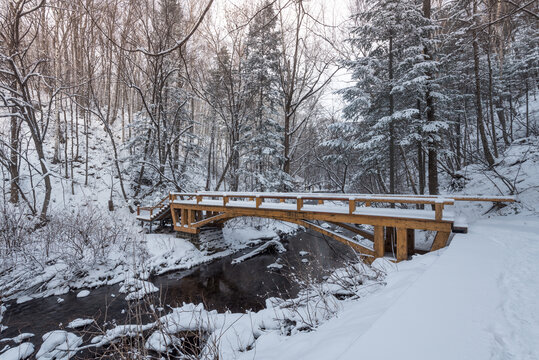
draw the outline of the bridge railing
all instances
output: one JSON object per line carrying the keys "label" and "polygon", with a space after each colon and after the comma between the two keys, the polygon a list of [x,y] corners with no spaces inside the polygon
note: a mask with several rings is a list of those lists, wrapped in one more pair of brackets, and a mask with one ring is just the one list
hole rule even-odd
{"label": "bridge railing", "polygon": [[168,206],[169,202],[171,198],[170,194],[160,200],[156,205],[152,206],[137,206],[137,216],[140,216],[140,212],[143,211],[149,211],[150,215],[150,218],[154,215],[154,210],[159,209],[159,210],[167,206]]}
{"label": "bridge railing", "polygon": [[297,211],[302,211],[305,201],[316,201],[319,205],[323,205],[326,201],[335,202],[343,202],[348,204],[349,213],[353,214],[356,210],[358,203],[362,203],[364,206],[369,207],[374,203],[400,204],[430,205],[434,208],[435,214],[435,220],[441,221],[443,216],[443,210],[446,205],[454,205],[455,201],[514,201],[513,197],[469,197],[463,196],[453,197],[449,197],[442,195],[396,195],[378,194],[374,195],[368,194],[332,194],[310,193],[288,193],[244,192],[198,192],[194,193],[170,193],[170,201],[173,202],[180,198],[183,200],[196,200],[197,205],[207,199],[215,200],[222,199],[222,206],[226,207],[231,200],[246,200],[251,202],[255,201],[255,207],[259,208],[266,200],[271,201],[277,201],[283,203],[289,201],[295,202]]}

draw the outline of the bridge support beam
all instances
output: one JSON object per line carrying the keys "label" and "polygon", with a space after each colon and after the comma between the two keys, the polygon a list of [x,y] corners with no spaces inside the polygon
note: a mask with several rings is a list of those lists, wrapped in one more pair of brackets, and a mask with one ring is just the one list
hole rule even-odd
{"label": "bridge support beam", "polygon": [[398,229],[397,227],[397,253],[396,255],[397,261],[401,261],[409,259],[408,258],[408,229],[399,227]]}
{"label": "bridge support beam", "polygon": [[450,232],[438,231],[431,247],[430,251],[435,251],[440,249],[446,246],[448,242],[450,234]]}
{"label": "bridge support beam", "polygon": [[[171,204],[172,217],[176,231],[192,234],[198,234],[204,226],[221,226],[225,222],[235,217],[250,216],[269,218],[295,223],[312,229],[341,242],[346,243],[367,256],[366,261],[370,262],[376,258],[383,257],[389,252],[395,256],[394,261],[401,261],[406,260],[415,253],[415,229],[437,231],[437,235],[433,245],[433,249],[444,247],[447,243],[451,228],[451,222],[431,219],[403,218],[372,215],[365,215],[358,213],[336,213],[312,211],[301,204],[304,200],[300,197],[296,200],[298,209],[280,208],[270,208],[262,207],[262,201],[255,197],[255,203],[247,208],[217,204],[209,204],[188,202],[181,204],[177,202]],[[316,225],[316,221],[323,221],[331,223],[358,234],[374,243],[372,249],[368,244],[357,242],[352,239]],[[368,231],[356,226],[360,224],[373,225],[374,231]],[[226,201],[228,205],[229,197],[224,197]],[[268,202],[269,206],[274,203]]]}
{"label": "bridge support beam", "polygon": [[384,257],[385,253],[385,244],[384,231],[384,227],[382,226],[376,225],[378,226],[374,226],[374,246],[375,256],[376,258],[383,257]]}

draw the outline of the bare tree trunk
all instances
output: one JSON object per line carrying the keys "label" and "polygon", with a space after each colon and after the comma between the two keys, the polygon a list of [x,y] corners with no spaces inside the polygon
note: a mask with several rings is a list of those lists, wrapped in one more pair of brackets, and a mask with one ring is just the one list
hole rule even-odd
{"label": "bare tree trunk", "polygon": [[[11,117],[10,130],[11,139],[10,146],[10,162],[9,166],[10,178],[10,202],[14,203],[18,203],[19,199],[19,164],[18,154],[19,144],[19,120],[16,115]],[[15,108],[13,108],[12,112],[16,112]]]}
{"label": "bare tree trunk", "polygon": [[[429,194],[438,194],[438,160],[437,147],[438,145],[431,136],[429,136],[428,143],[428,173],[429,175],[428,180]],[[434,122],[435,118],[434,99],[431,93],[430,84],[427,82],[426,92],[425,94],[427,122]],[[429,20],[431,16],[431,0],[423,0],[423,16]],[[429,50],[425,45],[424,51],[427,61],[433,60]],[[433,75],[429,72],[427,74],[429,82],[433,80]]]}
{"label": "bare tree trunk", "polygon": [[[493,103],[493,77],[492,73],[491,54],[490,56],[491,51],[490,42],[490,34],[489,34],[489,40],[487,46],[487,58],[489,73],[489,107],[490,111],[491,129],[492,142],[493,146],[494,153],[494,157],[498,158],[497,138],[495,125]],[[490,28],[489,29],[489,33],[490,33]]]}
{"label": "bare tree trunk", "polygon": [[[479,49],[477,35],[475,28],[472,33],[473,37],[472,45],[473,51],[474,68],[475,82],[475,95],[476,103],[477,121],[477,125],[482,144],[484,155],[487,162],[490,167],[494,165],[494,159],[490,151],[484,125],[482,109],[481,98],[480,76],[479,71]],[[473,14],[475,15],[477,11],[477,0],[474,0],[473,5]]]}
{"label": "bare tree trunk", "polygon": [[526,137],[528,137],[530,136],[530,132],[529,113],[529,88],[528,81],[529,80],[525,79],[525,89],[526,91],[525,95],[526,111]]}
{"label": "bare tree trunk", "polygon": [[[389,114],[390,118],[389,127],[389,161],[390,181],[390,185],[389,192],[394,195],[395,191],[395,144],[394,123],[392,118],[394,111],[394,98],[391,91],[393,84],[393,40],[392,35],[389,40],[389,89],[388,93],[389,101]],[[394,204],[391,205],[394,207]]]}
{"label": "bare tree trunk", "polygon": [[212,122],[212,125],[210,137],[210,142],[208,151],[207,168],[207,176],[206,180],[205,189],[206,191],[210,190],[211,170],[212,158],[214,145],[215,131],[215,123]]}

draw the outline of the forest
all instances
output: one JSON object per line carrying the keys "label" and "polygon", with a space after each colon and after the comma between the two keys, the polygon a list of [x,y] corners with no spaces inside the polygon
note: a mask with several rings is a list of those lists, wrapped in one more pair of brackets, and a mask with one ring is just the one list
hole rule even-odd
{"label": "forest", "polygon": [[[273,1],[233,4],[198,1],[4,1],[1,10],[1,99],[2,123],[0,154],[4,193],[11,203],[23,203],[32,213],[46,219],[53,185],[50,177],[62,177],[74,193],[78,184],[89,184],[88,149],[95,145],[89,135],[95,125],[102,129],[107,141],[100,146],[103,154],[111,155],[110,165],[117,181],[114,191],[122,195],[124,205],[158,191],[226,190],[233,191],[317,190],[368,193],[438,193],[440,173],[447,174],[458,183],[461,168],[478,161],[491,168],[499,154],[516,138],[538,134],[537,123],[530,115],[529,102],[536,97],[538,70],[537,2],[533,1],[398,1],[394,0],[342,2],[347,14],[339,18],[323,3],[308,1]],[[83,177],[77,177],[73,167],[79,165],[84,169]]]}
{"label": "forest", "polygon": [[[387,335],[405,324],[440,319],[421,328],[453,332],[416,334],[420,327],[403,330],[390,338],[403,342],[414,334],[432,344],[452,336],[456,346],[446,352],[402,359],[463,358],[457,349],[466,349],[468,358],[535,359],[539,352],[536,304],[539,210],[539,0],[0,0],[0,360],[31,358],[112,358],[252,359],[272,359],[274,347],[290,358],[332,359],[319,336],[343,344],[343,358],[355,359],[359,348],[368,356],[376,347],[347,347],[362,339],[350,337],[378,329],[371,325],[402,304],[397,301],[408,287],[425,285],[415,293],[414,303],[430,302],[401,312],[382,328]],[[261,219],[244,212],[232,219],[213,210],[181,212],[189,224],[174,219],[175,193],[217,193],[226,209],[229,194],[243,193],[257,210],[265,200],[277,209],[280,196],[290,195],[299,213],[305,192],[327,208],[353,193],[368,200],[356,209],[356,198],[346,198],[344,213],[409,214],[413,220],[446,222],[444,246],[434,247],[439,229],[354,222],[351,240],[370,252],[376,237],[382,245],[374,260],[331,241],[350,235],[329,223],[291,222],[278,218]],[[219,231],[195,239],[178,236],[173,231],[215,214]],[[165,203],[172,215],[171,228],[140,217],[141,206]],[[431,267],[444,274],[445,288],[428,282]],[[394,256],[400,236],[416,239],[405,244],[402,259]],[[453,200],[473,197],[484,203],[457,206]],[[371,197],[398,199],[386,207],[370,202]],[[481,324],[481,330],[460,331],[465,321]],[[409,343],[377,349],[387,353],[409,347]],[[103,298],[117,301],[107,318]],[[327,329],[324,323],[338,324],[344,335]],[[467,234],[454,234],[463,217]],[[444,312],[431,314],[429,304],[439,304]],[[297,340],[303,335],[318,345],[311,347]],[[198,320],[185,325],[185,312]],[[461,345],[469,339],[479,340],[475,346]],[[486,204],[489,195],[503,199]],[[432,348],[420,346],[425,355]]]}

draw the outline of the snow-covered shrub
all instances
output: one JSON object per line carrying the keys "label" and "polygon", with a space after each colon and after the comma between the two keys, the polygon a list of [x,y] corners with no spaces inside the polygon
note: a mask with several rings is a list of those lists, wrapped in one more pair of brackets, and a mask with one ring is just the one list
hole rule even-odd
{"label": "snow-covered shrub", "polygon": [[7,202],[0,203],[0,255],[2,258],[21,248],[28,240],[29,234],[32,230],[32,222],[28,217],[26,209],[22,206],[16,206]]}
{"label": "snow-covered shrub", "polygon": [[65,211],[54,214],[47,225],[35,233],[34,237],[39,240],[46,258],[45,261],[62,261],[74,270],[88,266],[105,263],[116,252],[125,252],[127,247],[140,237],[133,223],[127,219],[104,213],[90,205],[73,211]]}
{"label": "snow-covered shrub", "polygon": [[114,279],[113,284],[122,281],[126,272],[136,269],[145,259],[147,251],[143,244],[143,235],[129,214],[115,213],[113,217],[108,213],[89,205],[70,211],[51,212],[47,223],[36,227],[31,217],[27,218],[18,212],[17,208],[2,212],[1,216],[9,221],[1,221],[0,250],[0,296],[11,297],[29,289],[39,289],[31,296],[47,296],[60,292],[108,283]]}
{"label": "snow-covered shrub", "polygon": [[335,270],[323,281],[319,281],[309,275],[301,276],[295,273],[293,281],[302,285],[297,297],[287,300],[275,298],[269,299],[273,307],[280,309],[276,318],[281,322],[281,333],[285,335],[291,335],[299,331],[309,331],[336,315],[341,306],[340,301],[348,299],[356,299],[382,285],[385,274],[380,270],[367,265],[358,256],[358,259],[347,263],[344,267]]}

